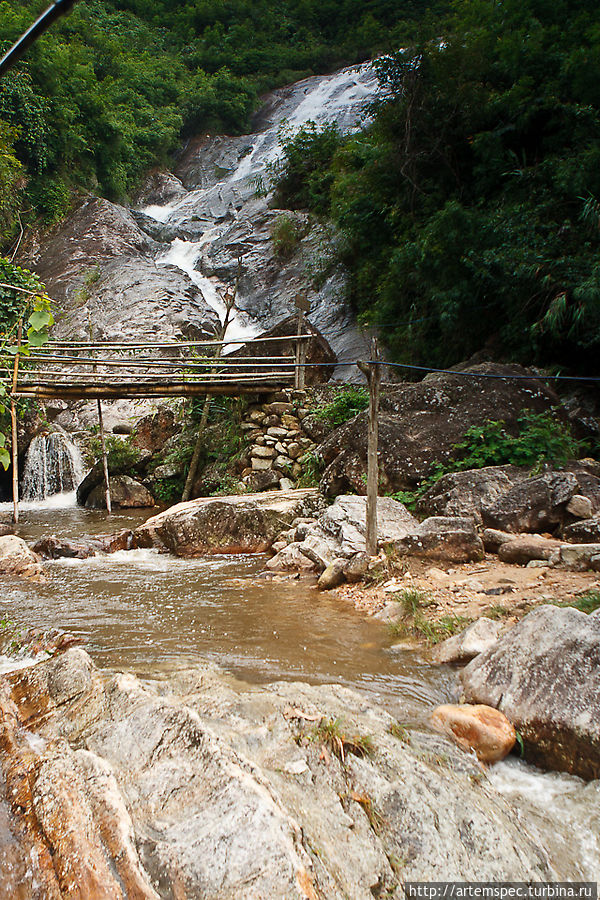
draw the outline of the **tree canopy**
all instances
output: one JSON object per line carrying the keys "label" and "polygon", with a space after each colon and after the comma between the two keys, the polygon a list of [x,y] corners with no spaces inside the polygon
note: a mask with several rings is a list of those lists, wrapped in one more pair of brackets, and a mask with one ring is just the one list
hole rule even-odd
{"label": "tree canopy", "polygon": [[[322,156],[324,136],[306,131],[289,139],[286,148],[287,170],[276,194],[283,205],[304,206],[333,217],[341,232],[343,257],[350,271],[350,299],[365,322],[379,324],[397,360],[433,366],[452,364],[487,346],[496,356],[594,370],[600,342],[600,8],[590,0],[454,0],[449,12],[423,18],[407,47],[382,57],[377,65],[384,92],[374,108],[374,121],[366,131],[330,147],[325,172],[321,166],[318,183],[327,185],[327,197],[311,198],[311,160]],[[302,149],[304,175],[293,181],[298,149]]]}

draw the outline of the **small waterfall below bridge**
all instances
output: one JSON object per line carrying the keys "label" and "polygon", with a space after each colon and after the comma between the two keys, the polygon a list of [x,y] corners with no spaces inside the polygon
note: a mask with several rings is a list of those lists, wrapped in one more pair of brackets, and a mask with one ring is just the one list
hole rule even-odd
{"label": "small waterfall below bridge", "polygon": [[43,500],[53,495],[73,491],[84,477],[84,466],[80,451],[67,435],[61,432],[53,432],[36,436],[29,446],[26,456],[22,482],[22,499],[27,500]]}

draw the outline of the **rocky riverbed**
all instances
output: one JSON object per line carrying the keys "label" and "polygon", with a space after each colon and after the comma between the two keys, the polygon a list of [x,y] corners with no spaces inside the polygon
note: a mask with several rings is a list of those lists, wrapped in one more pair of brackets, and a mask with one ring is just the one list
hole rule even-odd
{"label": "rocky riverbed", "polygon": [[144,683],[132,676],[98,671],[84,651],[74,648],[55,658],[2,679],[2,764],[14,834],[31,861],[14,896],[99,898],[132,897],[340,897],[401,896],[402,881],[435,879],[542,880],[553,876],[550,860],[512,807],[489,785],[484,767],[439,736],[406,730],[394,719],[348,688],[281,683],[252,688],[207,665],[180,672],[167,684]]}

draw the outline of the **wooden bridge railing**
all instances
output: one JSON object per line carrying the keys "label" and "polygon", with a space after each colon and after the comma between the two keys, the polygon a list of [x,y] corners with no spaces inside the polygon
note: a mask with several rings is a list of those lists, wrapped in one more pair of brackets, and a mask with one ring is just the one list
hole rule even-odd
{"label": "wooden bridge railing", "polygon": [[[102,399],[192,396],[211,394],[240,394],[274,390],[302,384],[306,346],[312,335],[303,334],[288,337],[165,342],[131,341],[116,342],[52,341],[22,357],[15,378],[7,376],[3,379],[8,392],[14,397],[77,399]],[[246,353],[256,345],[256,355],[236,356],[233,351],[242,345]],[[282,355],[265,356],[265,345],[276,347]]]}

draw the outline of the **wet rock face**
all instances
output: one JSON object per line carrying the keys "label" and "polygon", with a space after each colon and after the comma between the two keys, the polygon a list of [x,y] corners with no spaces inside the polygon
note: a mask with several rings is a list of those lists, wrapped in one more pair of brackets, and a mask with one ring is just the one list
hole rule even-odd
{"label": "wet rock face", "polygon": [[302,514],[305,507],[318,499],[318,492],[312,488],[303,490],[275,491],[249,495],[238,495],[216,498],[202,498],[179,504],[151,518],[134,532],[134,545],[139,546],[157,546],[165,548],[179,556],[192,557],[210,553],[264,552],[269,549],[283,525],[290,525],[294,518]]}
{"label": "wet rock face", "polygon": [[[518,418],[524,409],[545,413],[559,403],[558,397],[532,374],[531,380],[513,381],[469,378],[451,375],[430,375],[417,384],[404,385],[382,396],[379,424],[379,450],[381,490],[412,489],[422,478],[428,475],[435,462],[445,462],[450,458],[454,445],[460,442],[469,426],[482,424],[488,420],[504,419],[509,430],[516,429]],[[322,489],[329,497],[352,490],[363,495],[366,491],[365,482],[368,414],[364,412],[334,431],[318,450],[327,465],[321,483]],[[464,371],[472,373],[511,374],[528,375],[521,367],[487,363],[468,367]]]}
{"label": "wet rock face", "polygon": [[[391,734],[392,717],[341,685],[315,687],[298,683],[249,688],[208,665],[179,673],[167,684],[143,685],[132,675],[101,676],[82,650],[70,650],[62,657],[2,679],[1,762],[20,843],[31,858],[34,878],[45,886],[39,897],[62,897],[77,887],[82,900],[172,897],[240,900],[355,897],[361,900],[400,890],[401,881],[430,879],[541,880],[551,877],[544,855],[512,808],[483,783],[479,765],[443,738],[414,732],[399,738]],[[337,719],[340,743],[369,735],[364,752],[328,739],[328,727]],[[23,723],[41,737],[38,755],[20,738]]]}
{"label": "wet rock face", "polygon": [[573,773],[587,779],[599,778],[600,774],[600,617],[586,615],[576,610],[545,606],[532,612],[500,638],[496,645],[470,662],[461,674],[466,702],[486,704],[497,708],[507,716],[524,738],[526,758],[540,766]]}
{"label": "wet rock face", "polygon": [[158,337],[195,339],[214,336],[219,324],[218,317],[204,300],[201,290],[180,270],[169,266],[157,267],[155,259],[161,253],[161,246],[139,227],[129,210],[103,199],[89,198],[42,242],[40,247],[28,249],[21,262],[35,270],[45,284],[49,293],[60,304],[54,334],[57,339],[89,339],[89,312],[93,325],[95,339],[116,340],[144,336],[153,341]]}

